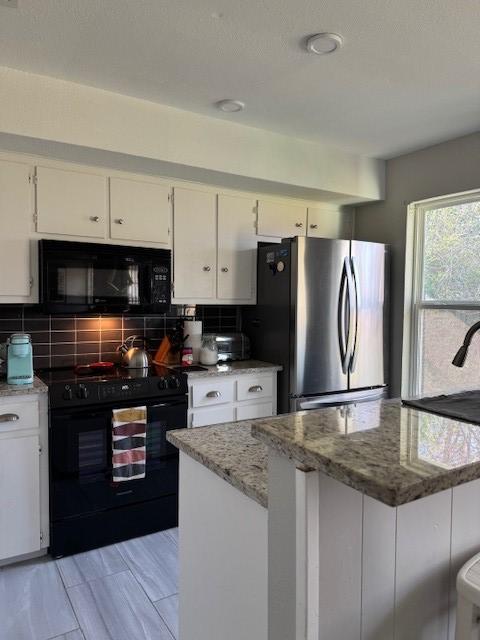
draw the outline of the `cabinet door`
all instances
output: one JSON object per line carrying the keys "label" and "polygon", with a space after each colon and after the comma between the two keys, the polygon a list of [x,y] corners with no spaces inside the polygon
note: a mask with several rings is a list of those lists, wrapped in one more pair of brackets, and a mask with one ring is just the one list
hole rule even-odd
{"label": "cabinet door", "polygon": [[150,242],[167,245],[169,241],[170,211],[170,188],[161,184],[120,178],[110,178],[110,236],[114,239],[130,241]]}
{"label": "cabinet door", "polygon": [[215,424],[233,422],[234,420],[234,409],[233,405],[227,405],[222,407],[207,408],[196,410],[191,414],[191,427],[200,427]]}
{"label": "cabinet door", "polygon": [[0,559],[8,558],[27,553],[36,551],[40,549],[40,505],[39,482],[39,443],[38,436],[21,437],[0,439]]}
{"label": "cabinet door", "polygon": [[5,297],[20,297],[25,298],[30,295],[30,239],[33,229],[33,188],[30,182],[33,168],[28,165],[9,161],[0,161],[0,218],[1,222],[0,245],[0,273],[4,275],[0,279],[0,302]]}
{"label": "cabinet door", "polygon": [[307,211],[306,207],[297,204],[283,203],[260,200],[258,202],[258,210],[257,231],[258,235],[284,238],[296,236],[304,236],[306,232]]}
{"label": "cabinet door", "polygon": [[352,234],[352,213],[340,210],[340,208],[327,205],[323,206],[315,207],[308,207],[308,216],[307,235],[310,237],[319,237],[337,239],[350,239]]}
{"label": "cabinet door", "polygon": [[216,293],[216,194],[179,188],[174,193],[174,298],[193,301],[197,299],[215,299]]}
{"label": "cabinet door", "polygon": [[255,226],[255,200],[250,198],[222,195],[218,195],[218,273],[217,298],[224,300],[241,300],[250,301],[255,298],[256,262],[256,250],[257,242]]}
{"label": "cabinet door", "polygon": [[236,416],[237,420],[247,420],[273,416],[273,410],[272,401],[253,405],[249,404],[242,405],[237,407],[236,412]]}
{"label": "cabinet door", "polygon": [[36,170],[37,176],[37,232],[44,233],[99,238],[105,238],[105,230],[107,194],[107,182],[104,176],[54,168],[38,166]]}

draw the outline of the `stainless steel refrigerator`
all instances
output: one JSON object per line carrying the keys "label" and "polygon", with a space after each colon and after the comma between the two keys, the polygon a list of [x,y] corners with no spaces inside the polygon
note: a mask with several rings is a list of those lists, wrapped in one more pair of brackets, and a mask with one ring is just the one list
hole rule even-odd
{"label": "stainless steel refrigerator", "polygon": [[387,395],[387,347],[389,251],[386,245],[367,242],[299,237],[283,240],[281,244],[262,246],[258,248],[258,303],[256,307],[244,308],[243,329],[252,341],[252,353],[259,359],[280,364],[284,367],[279,379],[278,411],[282,413],[377,398]]}

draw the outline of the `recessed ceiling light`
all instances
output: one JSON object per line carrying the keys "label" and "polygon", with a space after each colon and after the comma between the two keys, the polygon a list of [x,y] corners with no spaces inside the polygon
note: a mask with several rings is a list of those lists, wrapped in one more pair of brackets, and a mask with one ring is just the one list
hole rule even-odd
{"label": "recessed ceiling light", "polygon": [[325,32],[323,33],[319,33],[308,37],[306,41],[306,49],[311,53],[319,55],[324,55],[332,53],[343,46],[343,39],[339,34]]}
{"label": "recessed ceiling light", "polygon": [[224,99],[217,102],[216,104],[217,108],[226,113],[232,113],[242,111],[245,107],[245,103],[239,100],[228,99]]}

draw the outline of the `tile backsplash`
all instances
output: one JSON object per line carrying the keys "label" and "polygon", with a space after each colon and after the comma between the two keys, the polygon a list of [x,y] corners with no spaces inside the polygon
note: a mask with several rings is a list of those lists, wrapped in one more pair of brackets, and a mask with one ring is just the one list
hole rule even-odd
{"label": "tile backsplash", "polygon": [[[167,314],[142,316],[136,315],[109,316],[105,315],[60,317],[41,314],[41,308],[34,306],[8,305],[0,305],[0,342],[4,342],[13,332],[26,332],[32,336],[34,359],[34,368],[70,366],[87,363],[98,360],[118,360],[117,346],[131,334],[145,335],[149,341],[149,349],[155,353],[165,333],[174,327],[176,321],[184,318],[184,307],[172,305],[171,311]],[[204,332],[230,332],[240,330],[240,308],[235,306],[203,306],[197,305],[195,309],[195,319],[202,320]]]}

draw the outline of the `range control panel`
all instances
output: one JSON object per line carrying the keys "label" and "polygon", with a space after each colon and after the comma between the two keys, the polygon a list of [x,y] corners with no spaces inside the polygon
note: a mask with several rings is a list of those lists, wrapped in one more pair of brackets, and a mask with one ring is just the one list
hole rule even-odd
{"label": "range control panel", "polygon": [[49,385],[50,408],[76,407],[98,404],[108,404],[145,398],[160,398],[176,395],[182,395],[187,393],[186,376],[175,374],[163,376],[149,376],[142,378],[107,380],[100,380],[80,382],[59,382]]}

